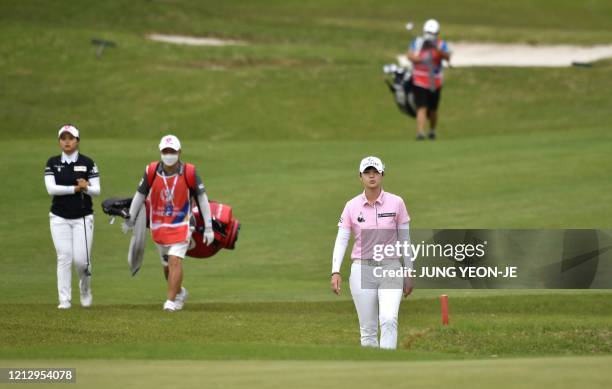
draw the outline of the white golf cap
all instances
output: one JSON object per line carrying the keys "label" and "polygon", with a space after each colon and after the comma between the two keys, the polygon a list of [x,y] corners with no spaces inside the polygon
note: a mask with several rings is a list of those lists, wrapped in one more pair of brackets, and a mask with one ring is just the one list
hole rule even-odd
{"label": "white golf cap", "polygon": [[373,156],[369,156],[362,159],[360,164],[359,171],[361,173],[362,173],[369,167],[374,167],[379,173],[383,173],[385,168],[385,167],[382,161],[377,157]]}
{"label": "white golf cap", "polygon": [[423,30],[425,34],[426,33],[434,34],[434,35],[438,34],[440,29],[440,25],[438,21],[434,19],[428,19],[424,24]]}
{"label": "white golf cap", "polygon": [[58,138],[60,138],[62,134],[62,133],[66,132],[70,133],[73,137],[78,138],[79,138],[79,130],[75,127],[72,125],[71,125],[68,124],[61,127],[58,132]]}
{"label": "white golf cap", "polygon": [[160,141],[159,147],[160,151],[166,148],[169,148],[178,151],[181,149],[181,145],[179,140],[176,136],[172,135],[167,135],[163,137],[162,137]]}

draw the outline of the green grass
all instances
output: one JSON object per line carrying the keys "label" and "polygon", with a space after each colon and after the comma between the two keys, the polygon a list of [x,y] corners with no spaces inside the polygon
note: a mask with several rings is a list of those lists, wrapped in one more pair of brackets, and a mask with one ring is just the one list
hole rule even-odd
{"label": "green grass", "polygon": [[352,302],[313,302],[189,303],[184,311],[177,314],[161,314],[159,304],[131,304],[105,305],[86,310],[75,307],[71,312],[59,311],[49,304],[17,304],[1,306],[3,318],[0,357],[27,358],[227,359],[388,360],[455,359],[500,357],[608,354],[612,352],[612,309],[609,303],[610,293],[593,293],[574,295],[517,295],[478,297],[456,297],[450,292],[451,326],[441,326],[439,302],[434,296],[407,299],[402,305],[400,317],[399,350],[395,352],[361,349],[358,342],[358,324]]}
{"label": "green grass", "polygon": [[[213,361],[105,361],[95,360],[39,361],[35,363],[27,360],[17,361],[9,366],[20,367],[29,366],[33,367],[48,366],[76,368],[77,385],[92,388],[104,388],[121,383],[121,387],[128,388],[170,387],[177,384],[177,377],[181,377],[179,382],[186,387],[230,388],[318,388],[326,386],[335,386],[351,388],[370,388],[374,386],[407,386],[423,388],[465,387],[476,388],[540,388],[551,385],[557,388],[568,388],[587,387],[596,389],[609,387],[609,379],[605,372],[612,361],[612,356],[579,358],[574,357],[472,360],[468,361],[422,361],[409,364],[389,361],[370,362],[313,362],[293,361],[271,362],[263,361],[235,362]],[[73,388],[74,384],[54,385],[53,387]]]}
{"label": "green grass", "polygon": [[[412,228],[518,228],[607,227],[612,209],[611,182],[601,179],[606,173],[605,165],[609,162],[608,144],[601,139],[608,135],[586,131],[565,131],[565,138],[555,139],[545,132],[533,134],[520,149],[512,146],[525,138],[514,135],[449,140],[434,144],[416,144],[410,140],[399,142],[328,142],[220,143],[190,142],[185,145],[185,157],[199,165],[211,198],[230,203],[243,226],[236,251],[224,251],[210,259],[187,261],[186,284],[197,291],[194,297],[211,301],[319,300],[332,298],[326,285],[337,220],[345,201],[360,191],[354,161],[369,151],[383,156],[389,168],[384,187],[404,197],[413,221]],[[1,170],[4,176],[23,169],[30,173],[14,177],[7,185],[1,210],[6,217],[0,221],[7,257],[1,266],[12,269],[5,274],[5,284],[21,302],[54,302],[55,262],[48,224],[49,199],[42,186],[41,174],[47,153],[54,152],[53,140],[36,145],[23,141],[10,141]],[[118,225],[109,225],[97,201],[93,262],[97,302],[105,304],[123,302],[128,294],[134,303],[155,302],[162,296],[163,284],[157,252],[150,241],[147,247],[144,266],[139,275],[131,280],[126,263],[126,253],[129,237],[121,233]],[[83,143],[83,152],[96,158],[102,174],[103,197],[132,194],[141,175],[144,164],[156,157],[155,142],[96,140]],[[574,152],[577,143],[590,150],[588,155]],[[38,189],[22,192],[19,188],[29,187],[34,182]],[[567,169],[555,169],[561,159]],[[14,206],[24,201],[28,207]]]}
{"label": "green grass", "polygon": [[[414,143],[414,122],[399,114],[382,80],[381,67],[405,49],[409,36],[402,26],[410,19],[419,24],[433,15],[442,22],[443,35],[450,40],[544,43],[603,44],[612,41],[609,1],[518,1],[504,4],[475,0],[458,3],[389,1],[214,1],[129,1],[4,1],[0,2],[0,176],[0,227],[3,249],[0,315],[0,359],[3,366],[63,364],[79,368],[79,383],[93,388],[121,382],[126,387],[172,386],[172,382],[213,387],[299,387],[388,385],[398,383],[398,371],[407,373],[406,383],[418,387],[464,386],[477,387],[604,387],[610,380],[611,314],[608,291],[540,290],[418,290],[402,304],[399,350],[392,352],[359,348],[357,320],[346,283],[348,263],[344,265],[345,285],[340,299],[329,293],[328,278],[337,219],[346,200],[360,191],[355,166],[363,155],[377,154],[388,164],[384,188],[405,198],[415,228],[612,228],[611,146],[612,60],[600,61],[591,68],[456,68],[447,70],[438,142]],[[94,308],[56,311],[55,261],[47,217],[50,200],[43,188],[42,173],[47,156],[57,153],[56,130],[67,121],[82,129],[82,152],[96,159],[102,175],[102,197],[133,194],[145,164],[158,156],[156,145],[161,135],[171,131],[183,140],[185,159],[196,164],[212,198],[232,205],[243,226],[236,250],[225,251],[210,259],[185,261],[185,284],[192,294],[184,312],[169,316],[160,311],[166,291],[155,249],[149,241],[143,270],[132,279],[126,266],[127,237],[101,213],[96,199],[96,228],[93,259]],[[152,32],[203,35],[244,40],[248,45],[231,47],[184,47],[148,41],[143,36]],[[436,296],[444,292],[451,298],[451,326],[441,327]],[[119,44],[96,60],[91,37],[109,38]]]}
{"label": "green grass", "polygon": [[[76,384],[89,388],[106,388],[120,382],[122,388],[148,388],[152,386],[167,387],[177,384],[177,377],[181,377],[179,382],[186,387],[230,388],[319,388],[325,386],[356,388],[370,388],[374,386],[391,386],[402,385],[423,388],[467,387],[474,388],[540,388],[551,384],[558,388],[574,388],[587,386],[591,388],[608,388],[609,379],[603,372],[609,367],[612,357],[602,357],[575,358],[501,359],[433,362],[429,361],[415,362],[409,365],[399,362],[312,362],[294,361],[272,362],[261,361],[253,362],[199,361],[133,361],[67,360],[60,363],[53,361],[17,361],[10,366],[23,366],[39,367],[41,363],[59,368],[76,367]],[[74,384],[54,384],[54,387],[73,388]]]}
{"label": "green grass", "polygon": [[[482,29],[491,40],[515,30],[521,33],[511,40],[538,39],[544,43],[569,42],[568,36],[581,37],[582,43],[604,43],[612,38],[607,22],[608,2],[592,2],[590,6],[565,2],[512,3],[513,12],[500,12],[499,4],[457,7],[427,6],[428,11],[404,2],[346,7],[343,3],[233,3],[229,6],[192,2],[167,3],[135,1],[128,4],[56,2],[44,6],[37,2],[2,3],[4,20],[0,40],[1,102],[7,102],[0,111],[3,128],[0,137],[5,141],[15,136],[10,129],[20,128],[19,138],[33,139],[49,138],[50,131],[68,120],[82,127],[84,139],[116,137],[154,140],[171,128],[186,140],[227,141],[325,140],[366,139],[375,133],[379,139],[412,138],[413,122],[399,115],[382,80],[382,65],[394,61],[395,55],[404,51],[410,37],[402,27],[407,18],[424,18],[435,11],[445,27],[444,35],[452,40],[483,40]],[[442,107],[441,136],[450,138],[512,133],[596,129],[607,134],[604,124],[612,121],[608,106],[612,93],[611,62],[603,62],[591,69],[452,69],[447,72]],[[151,31],[201,35],[228,36],[249,41],[247,46],[212,48],[178,46],[146,40],[143,36]],[[97,60],[90,38],[101,37],[117,41],[117,48],[107,50],[101,60]],[[565,34],[560,30],[564,23],[573,26]],[[453,20],[460,24],[455,35]]]}

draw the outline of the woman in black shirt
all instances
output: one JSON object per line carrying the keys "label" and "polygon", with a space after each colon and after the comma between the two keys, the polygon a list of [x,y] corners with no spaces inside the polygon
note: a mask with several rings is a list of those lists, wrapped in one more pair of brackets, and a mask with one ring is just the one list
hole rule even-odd
{"label": "woman in black shirt", "polygon": [[92,204],[92,196],[100,195],[100,183],[98,170],[93,160],[82,154],[78,150],[80,141],[79,130],[71,125],[64,125],[58,132],[59,144],[62,154],[49,158],[45,170],[45,183],[48,193],[53,197],[51,209],[49,214],[51,232],[57,255],[57,277],[59,300],[58,309],[69,309],[71,305],[71,265],[73,262],[79,276],[80,298],[81,306],[88,307],[92,305],[91,280],[91,252],[94,224]]}

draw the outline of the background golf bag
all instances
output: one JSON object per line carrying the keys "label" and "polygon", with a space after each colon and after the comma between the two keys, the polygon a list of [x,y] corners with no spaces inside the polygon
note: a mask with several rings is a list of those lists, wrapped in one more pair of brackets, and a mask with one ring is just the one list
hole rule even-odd
{"label": "background golf bag", "polygon": [[[240,222],[232,216],[232,207],[215,201],[209,201],[211,212],[214,236],[214,241],[209,247],[203,243],[204,223],[197,206],[192,208],[192,224],[196,225],[191,237],[192,242],[189,249],[186,254],[191,257],[196,258],[206,258],[214,255],[221,249],[234,249],[238,237],[240,226]],[[118,216],[124,218],[128,217],[132,198],[110,198],[103,201],[102,206],[103,212],[111,216]],[[149,218],[149,203],[147,199],[145,203],[146,217],[146,227],[148,228],[150,223]]]}
{"label": "background golf bag", "polygon": [[389,76],[385,81],[391,92],[394,95],[395,101],[400,111],[411,117],[416,117],[416,109],[414,100],[414,96],[412,88],[412,72],[410,68],[396,65],[397,64],[388,64],[383,67],[383,72]]}

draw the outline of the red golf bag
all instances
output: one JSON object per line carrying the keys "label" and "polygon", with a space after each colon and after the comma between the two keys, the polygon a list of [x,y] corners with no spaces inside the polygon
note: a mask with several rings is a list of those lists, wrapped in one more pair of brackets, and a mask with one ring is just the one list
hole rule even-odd
{"label": "red golf bag", "polygon": [[[214,255],[221,249],[234,249],[239,234],[240,226],[239,220],[235,219],[232,214],[232,207],[215,201],[209,201],[211,213],[213,229],[215,240],[210,246],[205,245],[203,241],[204,223],[197,206],[192,207],[193,218],[191,223],[195,228],[192,234],[190,247],[186,254],[190,257],[197,258],[206,258]],[[110,198],[102,202],[103,212],[111,216],[119,216],[123,218],[128,216],[132,198]],[[149,225],[149,204],[147,200],[145,203],[146,217],[146,229]],[[143,220],[142,229],[144,234],[145,228],[145,224]]]}
{"label": "red golf bag", "polygon": [[186,254],[191,257],[198,258],[205,258],[213,255],[222,248],[229,249],[234,249],[238,236],[240,225],[239,221],[232,216],[232,209],[230,206],[213,201],[209,201],[213,223],[213,230],[215,238],[214,243],[208,246],[203,242],[204,223],[198,208],[194,207],[192,211],[196,222],[196,228],[192,234],[190,247]]}

